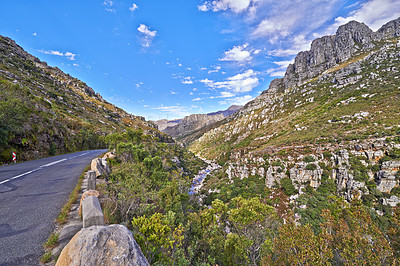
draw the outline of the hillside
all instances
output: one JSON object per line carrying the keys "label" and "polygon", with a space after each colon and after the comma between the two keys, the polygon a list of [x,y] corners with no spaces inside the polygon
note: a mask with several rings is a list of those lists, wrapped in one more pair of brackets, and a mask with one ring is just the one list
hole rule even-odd
{"label": "hillside", "polygon": [[284,216],[290,206],[299,222],[315,226],[322,221],[321,211],[332,195],[338,195],[350,202],[358,199],[368,206],[379,224],[385,227],[391,225],[391,207],[400,202],[399,178],[400,148],[400,19],[396,19],[384,25],[375,33],[364,24],[353,21],[340,27],[335,35],[322,37],[313,41],[310,51],[300,52],[293,63],[287,69],[284,78],[272,80],[270,87],[254,100],[245,105],[240,111],[203,135],[191,145],[190,149],[199,156],[216,161],[224,167],[206,180],[201,194],[206,203],[218,198],[227,202],[234,196],[259,190],[250,186],[251,182],[263,182],[267,188],[280,188],[288,198],[277,194],[281,203],[279,212]]}
{"label": "hillside", "polygon": [[192,145],[191,149],[200,155],[211,159],[234,158],[239,154],[259,153],[264,154],[271,150],[290,145],[295,145],[343,143],[347,141],[396,135],[396,126],[399,125],[399,82],[398,78],[399,68],[399,19],[385,25],[374,34],[364,23],[351,22],[339,28],[335,36],[326,36],[314,41],[309,51],[299,53],[294,63],[289,66],[284,77],[272,81],[270,87],[254,100],[250,102],[221,126],[208,132]]}
{"label": "hillside", "polygon": [[55,154],[95,148],[104,147],[104,137],[111,132],[121,132],[128,128],[141,128],[146,133],[154,134],[163,139],[173,141],[168,137],[156,130],[154,125],[144,120],[144,118],[129,114],[104,100],[101,96],[83,82],[66,74],[56,67],[51,67],[37,58],[27,53],[11,39],[0,36],[0,134],[0,145],[1,149],[0,162],[6,163],[11,161],[11,152],[16,150],[18,160],[28,160]]}

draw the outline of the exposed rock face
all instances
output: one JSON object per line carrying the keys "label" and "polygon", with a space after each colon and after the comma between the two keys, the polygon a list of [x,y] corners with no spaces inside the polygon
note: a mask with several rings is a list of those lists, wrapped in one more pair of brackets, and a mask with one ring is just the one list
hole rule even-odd
{"label": "exposed rock face", "polygon": [[383,198],[382,200],[384,205],[389,205],[393,207],[397,206],[400,202],[400,198],[396,196],[393,195],[389,198]]}
{"label": "exposed rock face", "polygon": [[242,106],[231,105],[228,109],[212,113],[204,114],[193,114],[182,119],[178,120],[166,120],[166,119],[155,121],[158,126],[159,130],[170,135],[175,138],[181,138],[189,135],[194,132],[198,131],[216,122],[220,121],[238,111]]}
{"label": "exposed rock face", "polygon": [[395,176],[398,171],[399,171],[400,167],[400,161],[385,161],[387,162],[383,162],[381,167],[381,171],[377,172],[375,178],[375,179],[377,183],[377,189],[383,192],[389,193],[394,187],[398,185],[398,181],[397,181]]}
{"label": "exposed rock face", "polygon": [[289,65],[283,78],[273,80],[270,85],[268,91],[273,92],[280,91],[282,92],[286,89],[302,85],[306,81],[319,75],[328,69],[347,60],[360,51],[367,51],[374,47],[373,41],[396,36],[400,36],[400,18],[383,25],[375,34],[369,27],[363,23],[352,21],[339,27],[335,35],[322,37],[314,40],[311,45],[311,50],[300,52],[296,57],[294,63]]}
{"label": "exposed rock face", "polygon": [[225,118],[223,114],[220,114],[209,116],[205,114],[192,114],[192,115],[185,117],[181,122],[174,126],[165,128],[163,132],[168,134],[175,138],[181,136],[183,136],[189,134],[194,131],[201,129],[203,127],[221,120]]}
{"label": "exposed rock face", "polygon": [[182,119],[174,120],[160,119],[162,120],[158,120],[154,122],[157,126],[160,131],[163,131],[165,128],[174,126],[178,124],[181,120]]}
{"label": "exposed rock face", "polygon": [[231,106],[227,109],[222,111],[212,112],[214,113],[208,113],[207,115],[211,116],[221,114],[225,115],[223,116],[225,117],[229,116],[233,114],[237,111],[241,109],[244,106],[233,105]]}
{"label": "exposed rock face", "polygon": [[131,232],[124,225],[111,225],[109,226],[94,226],[83,229],[77,233],[63,250],[58,259],[56,265],[62,266],[67,265],[85,265],[89,266],[102,265],[149,265],[140,248],[134,239]]}
{"label": "exposed rock face", "polygon": [[302,162],[297,164],[292,168],[290,170],[290,177],[294,183],[296,188],[296,183],[302,184],[308,182],[310,182],[310,186],[314,188],[317,188],[320,184],[320,182],[322,175],[323,170],[318,167],[317,169],[313,170],[307,170],[306,168],[306,164]]}

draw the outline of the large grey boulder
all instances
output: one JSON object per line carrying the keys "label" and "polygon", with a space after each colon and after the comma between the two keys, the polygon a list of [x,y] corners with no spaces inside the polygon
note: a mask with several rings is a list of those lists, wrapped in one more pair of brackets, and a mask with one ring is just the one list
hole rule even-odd
{"label": "large grey boulder", "polygon": [[131,232],[124,225],[111,225],[109,226],[93,226],[89,228],[84,228],[77,233],[63,250],[58,259],[56,265],[62,266],[67,265],[73,266],[78,265],[92,266],[103,265],[111,266],[120,265],[149,265],[140,248],[134,239]]}

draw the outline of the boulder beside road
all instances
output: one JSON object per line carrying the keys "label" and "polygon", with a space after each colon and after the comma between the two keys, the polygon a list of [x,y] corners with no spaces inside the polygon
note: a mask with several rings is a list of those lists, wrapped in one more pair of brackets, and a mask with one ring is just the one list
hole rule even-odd
{"label": "boulder beside road", "polygon": [[63,250],[58,259],[56,265],[57,266],[72,265],[84,265],[88,266],[95,265],[133,265],[131,266],[142,265],[146,266],[149,265],[140,248],[134,239],[132,234],[124,225],[111,225],[107,226],[93,226],[86,228],[84,228],[77,233]]}

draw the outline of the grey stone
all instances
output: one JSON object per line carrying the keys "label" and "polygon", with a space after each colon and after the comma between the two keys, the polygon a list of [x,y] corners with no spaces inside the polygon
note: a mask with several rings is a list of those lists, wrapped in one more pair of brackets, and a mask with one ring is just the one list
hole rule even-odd
{"label": "grey stone", "polygon": [[399,170],[400,168],[400,161],[385,161],[384,163],[383,161],[381,168],[382,170],[395,172]]}
{"label": "grey stone", "polygon": [[83,223],[83,227],[86,228],[95,225],[104,225],[104,218],[100,203],[97,197],[93,196],[89,196],[83,200],[82,205]]}
{"label": "grey stone", "polygon": [[96,172],[91,170],[87,172],[87,189],[90,190],[96,190]]}
{"label": "grey stone", "polygon": [[382,198],[382,204],[385,205],[389,205],[393,207],[398,206],[396,205],[400,203],[400,198],[396,196],[393,195],[389,198]]}
{"label": "grey stone", "polygon": [[111,266],[124,265],[134,266],[139,265],[148,266],[149,264],[147,260],[144,256],[140,248],[134,239],[131,232],[124,225],[111,225],[109,226],[93,226],[89,228],[84,228],[75,235],[67,246],[62,251],[56,265],[69,265],[73,266],[78,265],[92,266],[103,265]]}

